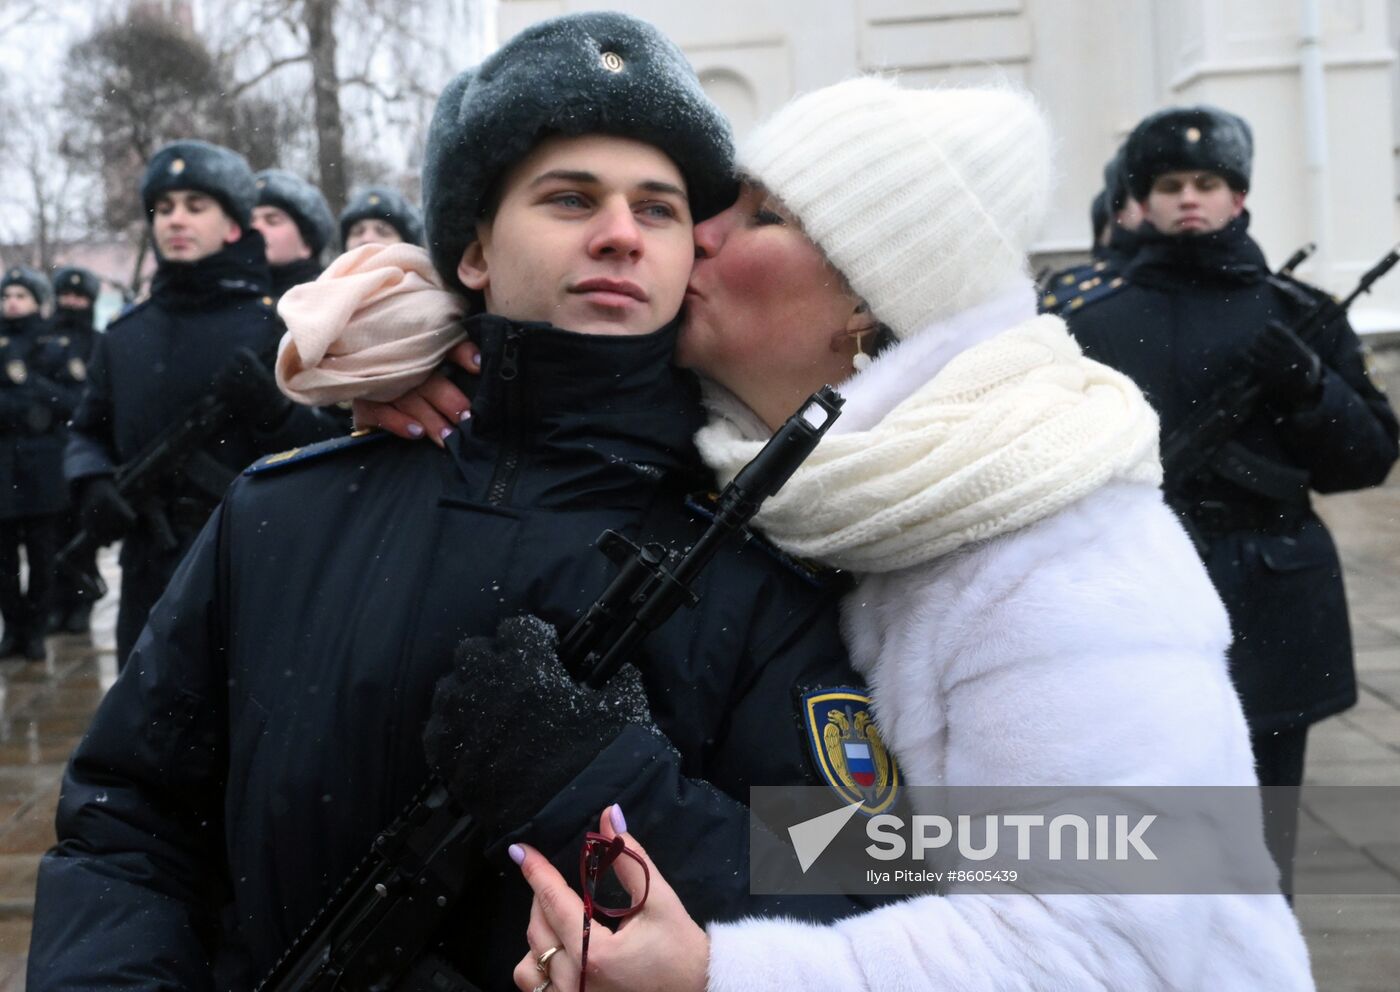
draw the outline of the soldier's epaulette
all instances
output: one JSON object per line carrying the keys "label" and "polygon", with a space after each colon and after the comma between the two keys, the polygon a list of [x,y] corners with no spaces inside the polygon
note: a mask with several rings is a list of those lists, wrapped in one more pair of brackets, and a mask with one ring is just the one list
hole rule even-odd
{"label": "soldier's epaulette", "polygon": [[332,454],[374,443],[393,436],[389,432],[372,429],[362,429],[345,436],[311,444],[263,457],[244,470],[244,475],[253,476],[281,470]]}
{"label": "soldier's epaulette", "polygon": [[1040,297],[1039,306],[1042,313],[1060,315],[1070,308],[1073,301],[1118,277],[1109,261],[1097,260],[1073,267],[1053,276]]}
{"label": "soldier's epaulette", "polygon": [[[803,581],[816,588],[825,588],[838,578],[841,572],[804,559],[784,551],[758,532],[746,527],[744,533],[748,543],[755,546],[789,571],[799,576]],[[706,521],[713,521],[717,513],[718,492],[692,493],[686,500],[686,507]]]}
{"label": "soldier's epaulette", "polygon": [[1055,311],[1056,315],[1071,319],[1077,313],[1087,307],[1117,294],[1127,284],[1124,277],[1110,272],[1102,276],[1096,276],[1081,283],[1077,294],[1066,301]]}
{"label": "soldier's epaulette", "polygon": [[120,312],[113,317],[111,319],[106,326],[106,330],[110,330],[118,324],[122,322],[141,311],[150,303],[152,298],[149,296],[142,300],[126,304]]}

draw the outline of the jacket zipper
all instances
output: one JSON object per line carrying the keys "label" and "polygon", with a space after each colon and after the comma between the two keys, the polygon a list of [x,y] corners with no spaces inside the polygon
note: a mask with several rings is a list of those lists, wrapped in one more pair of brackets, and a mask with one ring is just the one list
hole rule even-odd
{"label": "jacket zipper", "polygon": [[488,489],[488,502],[493,505],[505,504],[513,493],[523,456],[523,415],[520,376],[520,341],[523,331],[513,328],[506,332],[498,377],[505,389],[507,424],[493,476]]}

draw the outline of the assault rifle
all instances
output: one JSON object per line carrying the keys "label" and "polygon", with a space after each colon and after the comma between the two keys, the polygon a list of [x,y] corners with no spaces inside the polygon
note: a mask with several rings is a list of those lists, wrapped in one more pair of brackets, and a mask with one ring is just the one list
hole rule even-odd
{"label": "assault rifle", "polygon": [[[1264,390],[1251,368],[1245,367],[1217,390],[1203,406],[1201,414],[1176,429],[1162,443],[1162,461],[1170,499],[1181,500],[1189,484],[1215,472],[1250,489],[1251,478],[1275,469],[1231,440],[1239,427],[1257,413],[1263,404]],[[1400,261],[1400,246],[1396,247],[1361,277],[1355,289],[1339,302],[1328,297],[1315,302],[1289,329],[1310,346],[1318,332],[1325,324],[1344,315],[1353,302]]]}
{"label": "assault rifle", "polygon": [[[215,391],[199,397],[176,421],[115,471],[113,481],[118,493],[144,521],[162,552],[174,552],[180,545],[169,518],[163,495],[164,484],[178,472],[216,499],[237,474],[204,452],[203,445],[232,419],[232,403],[225,394]],[[56,554],[55,567],[73,582],[80,597],[93,603],[107,594],[106,582],[97,574],[89,574],[76,563],[88,560],[102,544],[84,527]]]}
{"label": "assault rifle", "polygon": [[[482,847],[487,839],[445,784],[434,778],[400,816],[374,840],[371,850],[261,982],[255,992],[472,992],[476,988],[428,949],[444,917],[482,869]],[[838,415],[844,401],[831,387],[823,387],[790,419],[721,493],[713,522],[683,556],[652,544],[638,546],[610,530],[600,536],[599,547],[622,571],[563,640],[557,656],[575,679],[599,689],[635,652],[644,638],[682,607],[698,603],[694,580],[730,537],[740,532],[769,496],[777,492],[817,444]]]}

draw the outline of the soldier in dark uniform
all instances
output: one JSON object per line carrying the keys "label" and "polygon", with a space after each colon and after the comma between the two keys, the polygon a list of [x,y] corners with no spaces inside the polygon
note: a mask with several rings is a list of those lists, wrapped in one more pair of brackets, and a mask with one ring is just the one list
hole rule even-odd
{"label": "soldier in dark uniform", "polygon": [[395,189],[381,186],[371,186],[356,193],[339,217],[340,241],[346,252],[365,243],[389,244],[398,243],[423,245],[423,224],[421,212]]}
{"label": "soldier in dark uniform", "polygon": [[1129,195],[1123,162],[1124,148],[1120,149],[1103,169],[1104,187],[1091,202],[1091,227],[1093,238],[1089,261],[1055,273],[1043,281],[1040,302],[1041,312],[1063,315],[1065,308],[1076,298],[1116,278],[1131,258],[1136,246],[1136,231],[1142,220],[1139,206]]}
{"label": "soldier in dark uniform", "polygon": [[[472,418],[440,449],[374,433],[263,461],[237,482],[177,573],[69,768],[58,819],[59,844],[40,869],[28,989],[92,987],[116,972],[176,988],[210,988],[210,955],[245,988],[291,940],[425,779],[429,768],[420,741],[436,682],[453,669],[453,646],[525,611],[565,630],[617,573],[593,546],[604,527],[682,548],[705,530],[705,508],[686,495],[709,484],[691,437],[703,421],[696,382],[672,363],[679,311],[694,252],[690,218],[711,216],[733,199],[730,131],[672,42],[625,14],[588,13],[534,25],[447,89],[439,103],[423,174],[434,266],[445,282],[505,307],[467,320],[484,359]],[[620,801],[634,830],[647,830],[649,852],[703,920],[776,906],[748,894],[747,789],[756,784],[819,784],[802,695],[852,681],[835,622],[841,582],[783,562],[756,539],[722,551],[700,579],[701,602],[654,633],[636,660],[655,727],[623,726],[561,674],[551,652],[521,652],[460,674],[478,687],[449,774],[467,779],[457,798],[486,823],[488,866],[448,917],[441,952],[481,988],[509,988],[531,896],[505,857],[508,845],[525,834],[560,865],[577,870],[580,840],[604,804]],[[852,908],[848,901],[781,901],[785,912],[821,918]]]}
{"label": "soldier in dark uniform", "polygon": [[[1397,456],[1397,420],[1385,396],[1366,375],[1362,346],[1344,317],[1333,318],[1305,342],[1287,328],[1326,297],[1310,286],[1271,275],[1261,250],[1249,235],[1245,199],[1250,177],[1252,141],[1243,120],[1210,107],[1164,110],[1140,122],[1127,143],[1126,163],[1133,195],[1145,209],[1138,250],[1118,280],[1072,298],[1065,315],[1087,354],[1132,376],[1158,410],[1165,439],[1219,398],[1217,391],[1242,369],[1251,369],[1267,395],[1265,408],[1243,424],[1203,478],[1167,478],[1163,487],[1201,547],[1205,563],[1230,613],[1235,639],[1231,654],[1232,673],[1249,718],[1260,781],[1266,786],[1301,783],[1308,726],[1353,704],[1357,697],[1347,612],[1339,560],[1329,533],[1310,505],[1309,496],[1381,484]],[[1291,876],[1295,808],[1270,819],[1269,843],[1287,881]]]}
{"label": "soldier in dark uniform", "polygon": [[85,268],[67,265],[55,271],[53,279],[55,306],[51,321],[54,333],[69,336],[77,353],[86,361],[91,355],[95,330],[95,304],[101,293],[101,282],[96,274]]}
{"label": "soldier in dark uniform", "polygon": [[[95,332],[94,307],[101,290],[101,282],[93,272],[81,267],[69,266],[58,269],[54,274],[55,306],[51,320],[52,332],[63,347],[70,348],[73,355],[71,372],[79,382],[85,381],[87,364],[92,352]],[[89,630],[92,606],[73,577],[75,571],[94,577],[97,572],[96,555],[94,551],[82,558],[70,561],[67,568],[58,570],[54,577],[53,607],[47,623],[48,632],[84,633]],[[76,509],[71,504],[61,517],[57,544],[62,549],[80,530]],[[65,443],[67,435],[65,418],[63,437]]]}
{"label": "soldier in dark uniform", "polygon": [[[75,407],[85,369],[80,355],[69,340],[52,333],[40,310],[50,296],[49,282],[39,273],[24,267],[13,267],[0,282],[4,318],[0,318],[0,393],[5,417],[0,425],[0,614],[5,622],[0,657],[22,655],[31,661],[45,658],[44,639],[53,590],[53,575],[61,515],[68,502],[62,472],[63,426]],[[19,552],[22,544],[28,565],[27,589],[21,590]]]}
{"label": "soldier in dark uniform", "polygon": [[[275,314],[263,238],[248,225],[256,193],[253,176],[242,157],[220,146],[185,140],[163,148],[149,161],[140,192],[150,216],[158,260],[150,297],[113,322],[97,340],[87,387],[74,417],[63,469],[78,496],[82,525],[103,542],[123,537],[121,601],[117,627],[117,659],[121,665],[173,571],[237,471],[266,452],[334,435],[339,429],[322,413],[293,405],[277,389],[269,368],[282,328]],[[115,470],[175,426],[199,399],[216,390],[228,398],[234,417],[178,472],[152,506],[128,506],[112,481]]]}
{"label": "soldier in dark uniform", "polygon": [[267,247],[267,258],[272,280],[272,295],[279,299],[290,287],[315,280],[322,271],[322,254],[335,232],[335,220],[321,191],[312,184],[285,170],[267,169],[256,174],[257,200],[252,212],[252,227],[262,235]]}

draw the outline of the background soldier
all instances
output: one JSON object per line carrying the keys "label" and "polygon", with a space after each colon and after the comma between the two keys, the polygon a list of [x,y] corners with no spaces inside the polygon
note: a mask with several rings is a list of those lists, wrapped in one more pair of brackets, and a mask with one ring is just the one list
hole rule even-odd
{"label": "background soldier", "polygon": [[95,304],[101,292],[101,281],[97,275],[86,268],[70,266],[58,269],[54,275],[55,308],[51,320],[54,333],[69,336],[76,351],[85,361],[90,357],[95,329]]}
{"label": "background soldier", "polygon": [[[82,359],[67,339],[51,334],[40,310],[51,294],[47,278],[32,269],[17,267],[8,270],[0,284],[4,318],[0,320],[0,410],[4,411],[0,427],[0,611],[4,620],[4,636],[0,643],[0,658],[21,655],[32,661],[45,658],[44,633],[50,607],[59,518],[68,500],[62,472],[64,425],[77,402],[83,371]],[[21,591],[19,551],[23,543],[29,568],[27,591]]]}
{"label": "background soldier", "polygon": [[1140,207],[1129,194],[1124,164],[1124,149],[1120,149],[1103,167],[1104,187],[1091,202],[1090,214],[1093,239],[1090,261],[1058,272],[1044,281],[1040,304],[1042,312],[1060,314],[1074,301],[1113,281],[1127,264],[1136,249],[1136,231],[1142,220]]}
{"label": "background soldier", "polygon": [[[1235,639],[1231,656],[1232,673],[1250,722],[1260,782],[1266,786],[1301,783],[1308,725],[1351,706],[1357,698],[1347,612],[1339,560],[1329,533],[1310,506],[1309,491],[1334,492],[1382,483],[1397,455],[1397,421],[1386,399],[1366,375],[1361,344],[1343,316],[1331,319],[1305,342],[1288,328],[1326,296],[1294,280],[1271,276],[1262,252],[1249,235],[1245,207],[1253,146],[1246,122],[1220,110],[1202,107],[1162,111],[1142,121],[1127,141],[1125,161],[1132,195],[1145,210],[1138,247],[1122,278],[1071,301],[1066,316],[1087,354],[1135,378],[1160,413],[1163,437],[1170,437],[1206,405],[1220,402],[1219,389],[1243,369],[1250,369],[1268,398],[1265,408],[1240,425],[1231,443],[1200,478],[1166,478],[1167,496],[1198,540],[1207,568],[1230,613]],[[1270,847],[1289,883],[1297,809],[1269,820]]]}
{"label": "background soldier", "polygon": [[[100,278],[85,268],[70,266],[58,269],[54,275],[55,309],[51,319],[52,332],[72,354],[68,364],[81,383],[86,381],[86,367],[91,355],[95,330],[95,303],[101,291]],[[89,630],[92,604],[83,594],[69,571],[59,570],[54,577],[53,607],[47,625],[49,632],[85,633]],[[77,534],[79,527],[76,510],[70,505],[60,518],[57,544],[61,549]],[[97,573],[96,552],[70,562],[72,569],[94,577]],[[62,437],[67,441],[66,417]]]}
{"label": "background soldier", "polygon": [[335,230],[335,221],[321,191],[310,183],[285,170],[269,169],[256,174],[257,200],[252,212],[252,225],[265,240],[272,281],[272,296],[279,298],[292,286],[315,280],[322,272],[321,257]]}
{"label": "background soldier", "polygon": [[[117,661],[121,666],[172,572],[238,470],[265,453],[331,435],[337,428],[319,412],[293,405],[280,393],[267,366],[283,329],[274,312],[263,237],[248,227],[257,189],[245,159],[230,150],[198,141],[183,141],[164,147],[149,161],[140,191],[151,221],[158,262],[149,298],[113,322],[97,341],[87,388],[74,417],[63,469],[78,493],[82,525],[105,543],[127,535],[121,552],[122,590],[117,629]],[[165,484],[161,497],[145,507],[128,506],[113,483],[115,468],[182,424],[194,403],[215,390],[228,399],[233,418]]]}
{"label": "background soldier", "polygon": [[339,219],[341,241],[346,251],[367,243],[389,244],[400,243],[423,245],[423,221],[420,211],[395,189],[375,185],[360,191],[352,197]]}

